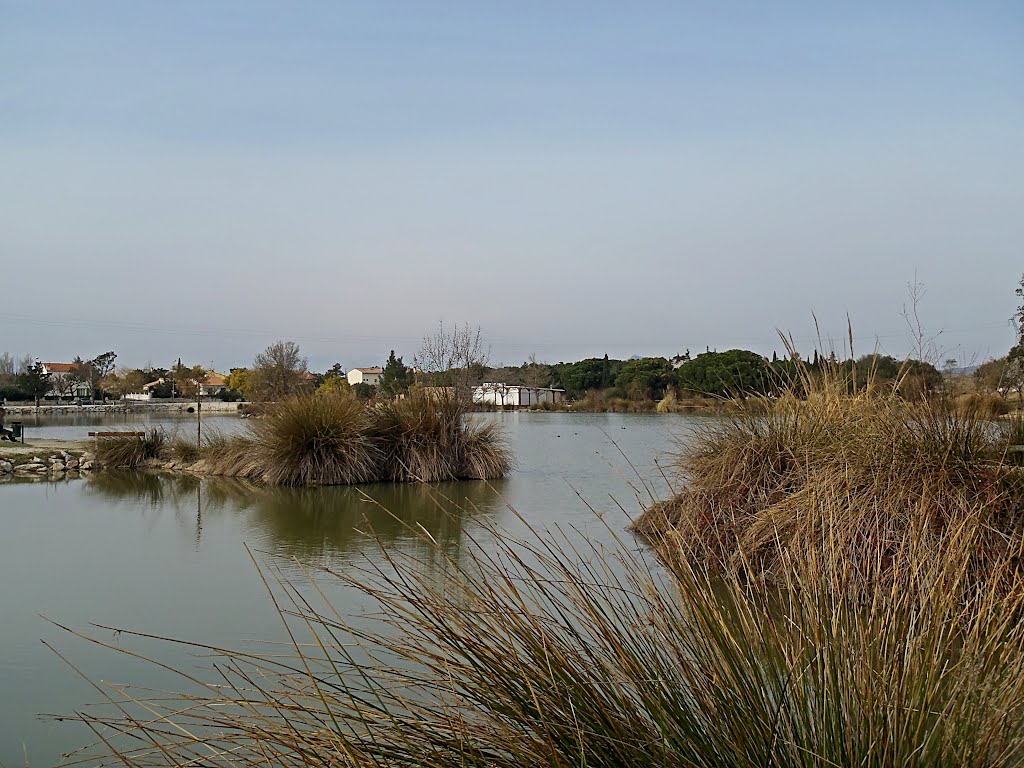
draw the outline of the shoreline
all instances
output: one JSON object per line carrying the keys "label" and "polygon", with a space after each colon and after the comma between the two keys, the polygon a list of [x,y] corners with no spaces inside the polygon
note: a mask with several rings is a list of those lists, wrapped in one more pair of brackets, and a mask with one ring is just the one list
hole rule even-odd
{"label": "shoreline", "polygon": [[[160,412],[194,413],[200,405],[195,399],[160,402],[139,401],[85,404],[41,404],[37,407],[31,404],[9,404],[3,407],[7,416],[20,415],[69,415],[99,413],[135,413]],[[227,402],[216,400],[202,400],[201,409],[203,413],[240,413],[242,406],[250,404],[242,402]]]}

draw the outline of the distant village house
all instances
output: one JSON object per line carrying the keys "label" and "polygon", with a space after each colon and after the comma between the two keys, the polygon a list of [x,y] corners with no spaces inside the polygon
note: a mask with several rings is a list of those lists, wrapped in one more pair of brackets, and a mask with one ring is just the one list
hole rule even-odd
{"label": "distant village house", "polygon": [[92,394],[92,388],[88,381],[77,380],[75,376],[76,364],[69,363],[45,362],[41,364],[43,373],[48,374],[51,387],[46,397],[90,398]]}
{"label": "distant village house", "polygon": [[354,368],[349,371],[347,375],[348,383],[353,386],[360,384],[367,384],[373,386],[378,386],[382,380],[383,369],[379,367],[372,367],[370,368]]}

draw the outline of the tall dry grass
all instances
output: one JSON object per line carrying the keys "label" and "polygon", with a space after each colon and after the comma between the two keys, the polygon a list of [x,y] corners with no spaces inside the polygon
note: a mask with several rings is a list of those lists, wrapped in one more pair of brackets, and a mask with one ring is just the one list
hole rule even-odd
{"label": "tall dry grass", "polygon": [[[96,748],[67,758],[63,765],[184,766],[378,766],[457,767],[690,766],[712,768],[871,766],[1010,768],[1024,764],[1024,632],[1019,595],[979,592],[966,604],[960,598],[970,581],[970,537],[949,551],[950,558],[899,564],[892,588],[864,601],[837,582],[802,578],[800,568],[786,568],[777,589],[684,561],[671,577],[624,542],[614,549],[536,534],[525,543],[494,535],[495,550],[463,552],[458,559],[425,536],[446,569],[443,577],[383,547],[340,573],[311,573],[317,587],[303,590],[282,580],[270,589],[292,640],[290,654],[277,647],[263,655],[194,645],[208,671],[177,670],[186,693],[142,692],[125,685],[96,684],[110,698],[107,710],[77,714],[100,738]],[[380,622],[361,625],[324,602],[328,575],[366,596]],[[128,653],[123,633],[119,641],[92,638],[115,652]],[[833,578],[859,580],[864,574],[833,573]],[[792,558],[780,545],[779,559]]]}
{"label": "tall dry grass", "polygon": [[493,479],[509,473],[513,459],[499,424],[476,424],[469,419],[464,406],[453,397],[419,396],[367,406],[348,394],[330,395],[301,395],[278,403],[251,424],[249,434],[221,440],[208,446],[203,457],[212,474],[241,477],[273,485],[342,485],[371,482],[436,482],[460,479]]}
{"label": "tall dry grass", "polygon": [[115,435],[97,438],[94,450],[96,462],[101,466],[111,468],[136,468],[146,460],[159,458],[164,451],[167,443],[167,434],[161,428],[149,428],[143,436],[125,435]]}
{"label": "tall dry grass", "polygon": [[422,395],[413,395],[404,399],[376,404],[370,411],[373,432],[382,450],[381,479],[401,482],[412,481],[435,482],[459,479],[494,479],[506,475],[511,469],[513,459],[501,428],[496,422],[474,423],[469,419],[465,406],[457,397],[430,397]]}
{"label": "tall dry grass", "polygon": [[680,447],[677,462],[681,486],[675,497],[653,506],[636,521],[634,530],[654,543],[666,561],[707,560],[723,570],[742,569],[759,576],[780,570],[783,554],[827,580],[834,573],[851,569],[864,574],[863,583],[920,559],[945,558],[950,541],[970,540],[970,575],[981,584],[994,576],[1016,579],[1015,564],[1021,555],[1024,478],[1007,460],[1006,442],[982,409],[957,410],[938,400],[907,401],[895,393],[899,388],[856,387],[853,373],[837,366],[799,381],[802,397],[789,393],[774,401],[761,401],[761,412],[746,411],[702,424],[695,439]]}
{"label": "tall dry grass", "polygon": [[365,407],[356,398],[340,395],[301,395],[284,400],[269,411],[265,417],[255,422],[255,446],[263,466],[262,481],[274,485],[337,485],[369,482],[378,478],[381,451],[370,433],[370,421]]}

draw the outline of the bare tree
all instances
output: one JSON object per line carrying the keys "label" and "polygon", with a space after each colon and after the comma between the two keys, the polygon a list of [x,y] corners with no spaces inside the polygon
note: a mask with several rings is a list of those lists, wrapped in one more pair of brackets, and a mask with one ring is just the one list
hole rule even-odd
{"label": "bare tree", "polygon": [[538,363],[535,354],[531,354],[527,362],[524,377],[524,382],[528,387],[535,388],[546,388],[550,386],[552,377],[550,366],[545,363]]}
{"label": "bare tree", "polygon": [[942,331],[930,335],[924,328],[920,316],[920,305],[927,291],[924,283],[920,281],[915,274],[913,282],[908,282],[907,287],[909,304],[904,304],[901,314],[907,324],[912,340],[912,356],[919,360],[934,364],[938,362],[940,355],[936,342]]}
{"label": "bare tree", "polygon": [[472,387],[483,377],[490,358],[490,348],[484,342],[480,326],[472,327],[467,323],[462,325],[454,324],[448,328],[441,319],[435,332],[424,337],[421,347],[414,359],[415,366],[429,377],[430,383],[445,387],[452,387],[460,399],[469,399]]}
{"label": "bare tree", "polygon": [[251,373],[253,393],[256,399],[264,401],[276,400],[298,392],[306,387],[307,360],[302,356],[298,345],[293,342],[278,341],[269,346],[262,352],[256,355]]}
{"label": "bare tree", "polygon": [[9,380],[15,375],[17,371],[15,358],[9,353],[4,352],[0,357],[0,380]]}

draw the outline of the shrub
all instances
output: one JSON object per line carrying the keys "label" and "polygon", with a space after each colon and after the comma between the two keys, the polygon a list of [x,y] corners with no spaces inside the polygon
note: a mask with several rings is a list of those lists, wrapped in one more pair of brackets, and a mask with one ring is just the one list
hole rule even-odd
{"label": "shrub", "polygon": [[1005,572],[1000,566],[1017,558],[1021,545],[1019,512],[1024,495],[1022,476],[1006,464],[996,430],[975,412],[959,415],[934,402],[913,402],[869,388],[851,392],[848,381],[827,378],[811,384],[804,400],[787,394],[761,414],[747,410],[701,425],[697,439],[683,447],[677,461],[683,485],[676,497],[652,507],[635,523],[635,530],[653,542],[667,562],[704,558],[726,569],[741,568],[757,575],[778,571],[780,551],[819,575],[849,569],[858,573],[878,575],[871,565],[879,561],[895,568],[918,557],[943,557],[951,532],[972,536],[970,573],[980,581]]}
{"label": "shrub", "polygon": [[382,450],[381,479],[395,481],[412,481],[433,482],[468,478],[493,479],[507,474],[511,467],[512,460],[500,427],[494,423],[479,425],[468,422],[465,405],[456,397],[414,394],[403,399],[379,403],[371,410],[372,428]]}
{"label": "shrub", "polygon": [[971,393],[957,396],[953,402],[953,410],[960,416],[966,418],[992,419],[1008,414],[1010,409],[1009,404],[1005,398],[995,394],[986,394]]}
{"label": "shrub", "polygon": [[270,410],[264,418],[255,423],[253,449],[262,467],[262,481],[275,485],[334,485],[367,482],[378,479],[381,454],[376,441],[369,431],[369,421],[366,408],[352,397],[301,395],[286,399]]}
{"label": "shrub", "polygon": [[181,435],[176,435],[170,440],[169,451],[174,458],[182,461],[193,462],[198,460],[201,456],[203,452],[201,446],[194,441]]}
{"label": "shrub", "polygon": [[95,449],[95,459],[98,464],[105,467],[134,468],[146,460],[159,458],[164,450],[167,440],[167,434],[160,428],[150,428],[142,437],[123,435],[97,438]]}

